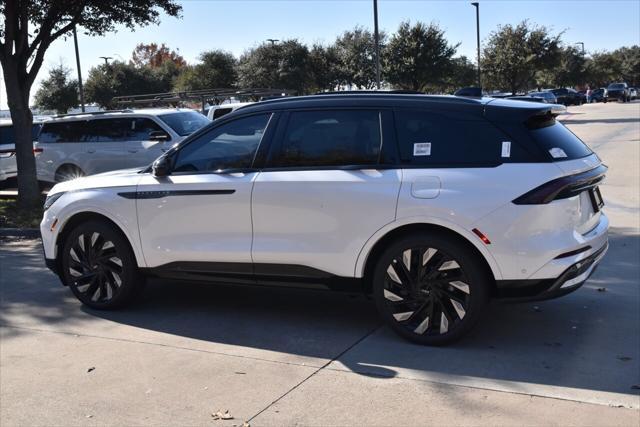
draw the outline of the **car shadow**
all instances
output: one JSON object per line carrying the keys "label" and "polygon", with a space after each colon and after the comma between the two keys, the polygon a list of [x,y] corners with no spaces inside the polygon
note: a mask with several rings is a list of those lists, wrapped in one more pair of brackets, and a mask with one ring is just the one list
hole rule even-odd
{"label": "car shadow", "polygon": [[[13,327],[2,338],[9,339],[32,322],[62,331],[100,335],[109,333],[125,340],[138,330],[191,340],[215,351],[227,351],[231,346],[297,357],[335,359],[347,369],[363,375],[393,377],[408,372],[435,377],[452,375],[498,381],[509,381],[632,394],[638,393],[630,387],[639,383],[640,337],[638,333],[640,324],[638,263],[640,248],[637,231],[618,229],[611,232],[609,253],[597,271],[583,288],[563,298],[539,303],[513,304],[492,303],[479,326],[460,342],[447,347],[423,347],[405,341],[381,325],[371,300],[362,295],[296,289],[207,285],[155,280],[150,281],[142,300],[128,309],[117,311],[97,311],[80,307],[67,290],[59,285],[51,274],[42,270],[42,259],[39,253],[31,254],[18,266],[6,251],[0,257],[0,265],[11,265],[19,282],[3,279],[0,324]],[[87,331],[106,320],[117,329],[98,333]]]}

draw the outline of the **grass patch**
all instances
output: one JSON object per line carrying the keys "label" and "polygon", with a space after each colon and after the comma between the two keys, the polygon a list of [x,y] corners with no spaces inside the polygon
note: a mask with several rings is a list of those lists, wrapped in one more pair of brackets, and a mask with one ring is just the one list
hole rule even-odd
{"label": "grass patch", "polygon": [[[38,207],[27,209],[21,208],[17,205],[17,201],[13,199],[0,199],[0,228],[38,228],[43,216],[43,209],[41,203]],[[43,204],[44,199],[42,201]]]}

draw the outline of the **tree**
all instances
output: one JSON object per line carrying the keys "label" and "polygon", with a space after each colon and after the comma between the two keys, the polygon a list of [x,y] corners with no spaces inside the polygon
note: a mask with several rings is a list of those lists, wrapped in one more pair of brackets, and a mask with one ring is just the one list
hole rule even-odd
{"label": "tree", "polygon": [[0,14],[4,19],[0,21],[0,62],[7,90],[7,99],[15,132],[18,174],[18,201],[21,206],[34,206],[40,203],[40,193],[36,178],[35,162],[32,148],[31,131],[33,119],[29,106],[29,102],[32,85],[42,66],[46,51],[55,40],[69,35],[74,28],[81,27],[87,35],[102,35],[115,29],[117,25],[123,25],[129,28],[158,22],[160,10],[171,16],[178,16],[182,8],[173,0],[3,0],[0,4]]}
{"label": "tree", "polygon": [[166,92],[170,91],[172,86],[172,81],[166,76],[162,76],[161,69],[154,69],[150,67],[144,67],[138,68],[131,64],[120,61],[114,61],[109,64],[104,64],[90,69],[88,77],[85,84],[85,94],[89,102],[94,102],[105,108],[109,109],[115,107],[111,99],[116,96],[144,94]]}
{"label": "tree", "polygon": [[278,43],[264,43],[255,48],[246,51],[240,58],[238,66],[238,79],[240,88],[256,87],[294,90],[300,93],[305,93],[308,89],[310,84],[309,71],[309,49],[294,38]]}
{"label": "tree", "polygon": [[[371,32],[360,27],[356,27],[351,31],[347,31],[337,38],[335,45],[336,53],[339,63],[339,72],[341,84],[349,85],[358,88],[373,89],[376,85],[376,67],[375,44],[374,36]],[[381,45],[384,45],[387,36],[381,32],[379,40]]]}
{"label": "tree", "polygon": [[598,52],[593,54],[586,64],[587,79],[592,87],[606,87],[611,82],[619,79],[619,77],[622,73],[620,63],[614,54],[610,52]]}
{"label": "tree", "polygon": [[408,21],[401,23],[397,31],[392,37],[385,49],[385,79],[394,86],[401,89],[420,91],[439,90],[446,85],[446,80],[453,70],[452,56],[456,53],[458,45],[449,45],[443,31],[435,24],[426,25],[418,21],[413,27]]}
{"label": "tree", "polygon": [[62,64],[49,69],[49,77],[41,82],[40,87],[35,95],[35,105],[39,108],[44,110],[55,111],[60,114],[65,114],[69,109],[78,106],[78,81],[70,79],[71,70]]}
{"label": "tree", "polygon": [[185,66],[186,62],[182,56],[176,51],[170,50],[163,42],[160,46],[155,43],[145,44],[141,43],[136,46],[133,52],[131,62],[137,67],[148,66],[154,68],[162,66],[165,62],[169,61],[175,64],[179,68]]}
{"label": "tree", "polygon": [[510,25],[500,26],[497,31],[491,33],[482,56],[483,84],[486,88],[503,90],[507,89],[514,94],[521,90],[525,90],[534,85],[536,75],[549,70],[557,66],[560,60],[560,34],[553,36],[545,26],[531,26],[526,20],[514,27]]}
{"label": "tree", "polygon": [[200,63],[192,66],[185,67],[176,80],[175,85],[175,89],[179,91],[234,87],[237,79],[236,65],[237,61],[233,55],[227,52],[220,50],[214,50],[201,53],[199,57]]}
{"label": "tree", "polygon": [[451,72],[445,79],[443,87],[441,88],[444,93],[452,93],[459,89],[464,87],[475,86],[477,85],[477,68],[476,64],[472,62],[465,56],[462,56],[451,59]]}
{"label": "tree", "polygon": [[640,46],[636,45],[629,47],[622,47],[612,52],[613,57],[620,63],[619,75],[616,80],[627,82],[630,86],[636,86],[640,85]]}
{"label": "tree", "polygon": [[330,90],[335,90],[341,81],[339,68],[340,64],[335,46],[323,46],[319,44],[314,44],[309,52],[309,65],[311,77],[310,88],[312,92]]}

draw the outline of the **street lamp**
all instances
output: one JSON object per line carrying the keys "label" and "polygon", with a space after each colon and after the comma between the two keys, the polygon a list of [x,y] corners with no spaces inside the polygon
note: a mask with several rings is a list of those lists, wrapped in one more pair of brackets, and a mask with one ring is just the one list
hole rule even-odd
{"label": "street lamp", "polygon": [[378,15],[377,0],[373,0],[374,22],[374,41],[375,45],[376,65],[376,85],[377,89],[380,89],[380,53],[379,38]]}
{"label": "street lamp", "polygon": [[272,44],[272,46],[275,45],[276,42],[281,41],[278,39],[274,39],[270,38],[266,40]]}
{"label": "street lamp", "polygon": [[109,65],[108,62],[110,59],[114,59],[112,57],[106,56],[101,56],[98,58],[104,59],[105,63],[105,66],[108,66]]}
{"label": "street lamp", "polygon": [[477,40],[477,81],[478,87],[482,87],[481,83],[481,79],[480,56],[480,44],[479,11],[479,2],[472,2],[471,4],[476,8]]}
{"label": "street lamp", "polygon": [[78,79],[79,95],[80,96],[81,112],[85,112],[84,96],[82,79],[80,61],[78,43],[77,36],[76,27],[74,24],[73,29],[73,34],[75,49],[76,62],[77,66]]}

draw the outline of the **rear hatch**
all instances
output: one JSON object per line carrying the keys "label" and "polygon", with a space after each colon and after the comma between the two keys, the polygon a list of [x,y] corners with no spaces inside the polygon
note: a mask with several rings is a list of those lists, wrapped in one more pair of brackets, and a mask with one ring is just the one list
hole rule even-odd
{"label": "rear hatch", "polygon": [[557,209],[559,215],[570,215],[575,230],[581,234],[589,233],[599,223],[603,201],[599,186],[604,180],[607,168],[593,151],[573,133],[555,118],[563,111],[551,105],[532,104],[524,108],[514,108],[507,112],[504,105],[490,105],[495,108],[487,108],[485,114],[489,120],[494,120],[510,134],[517,133],[518,140],[533,149],[541,162],[551,162],[557,169],[555,176],[541,177],[541,184],[513,200],[515,205],[548,205]]}

